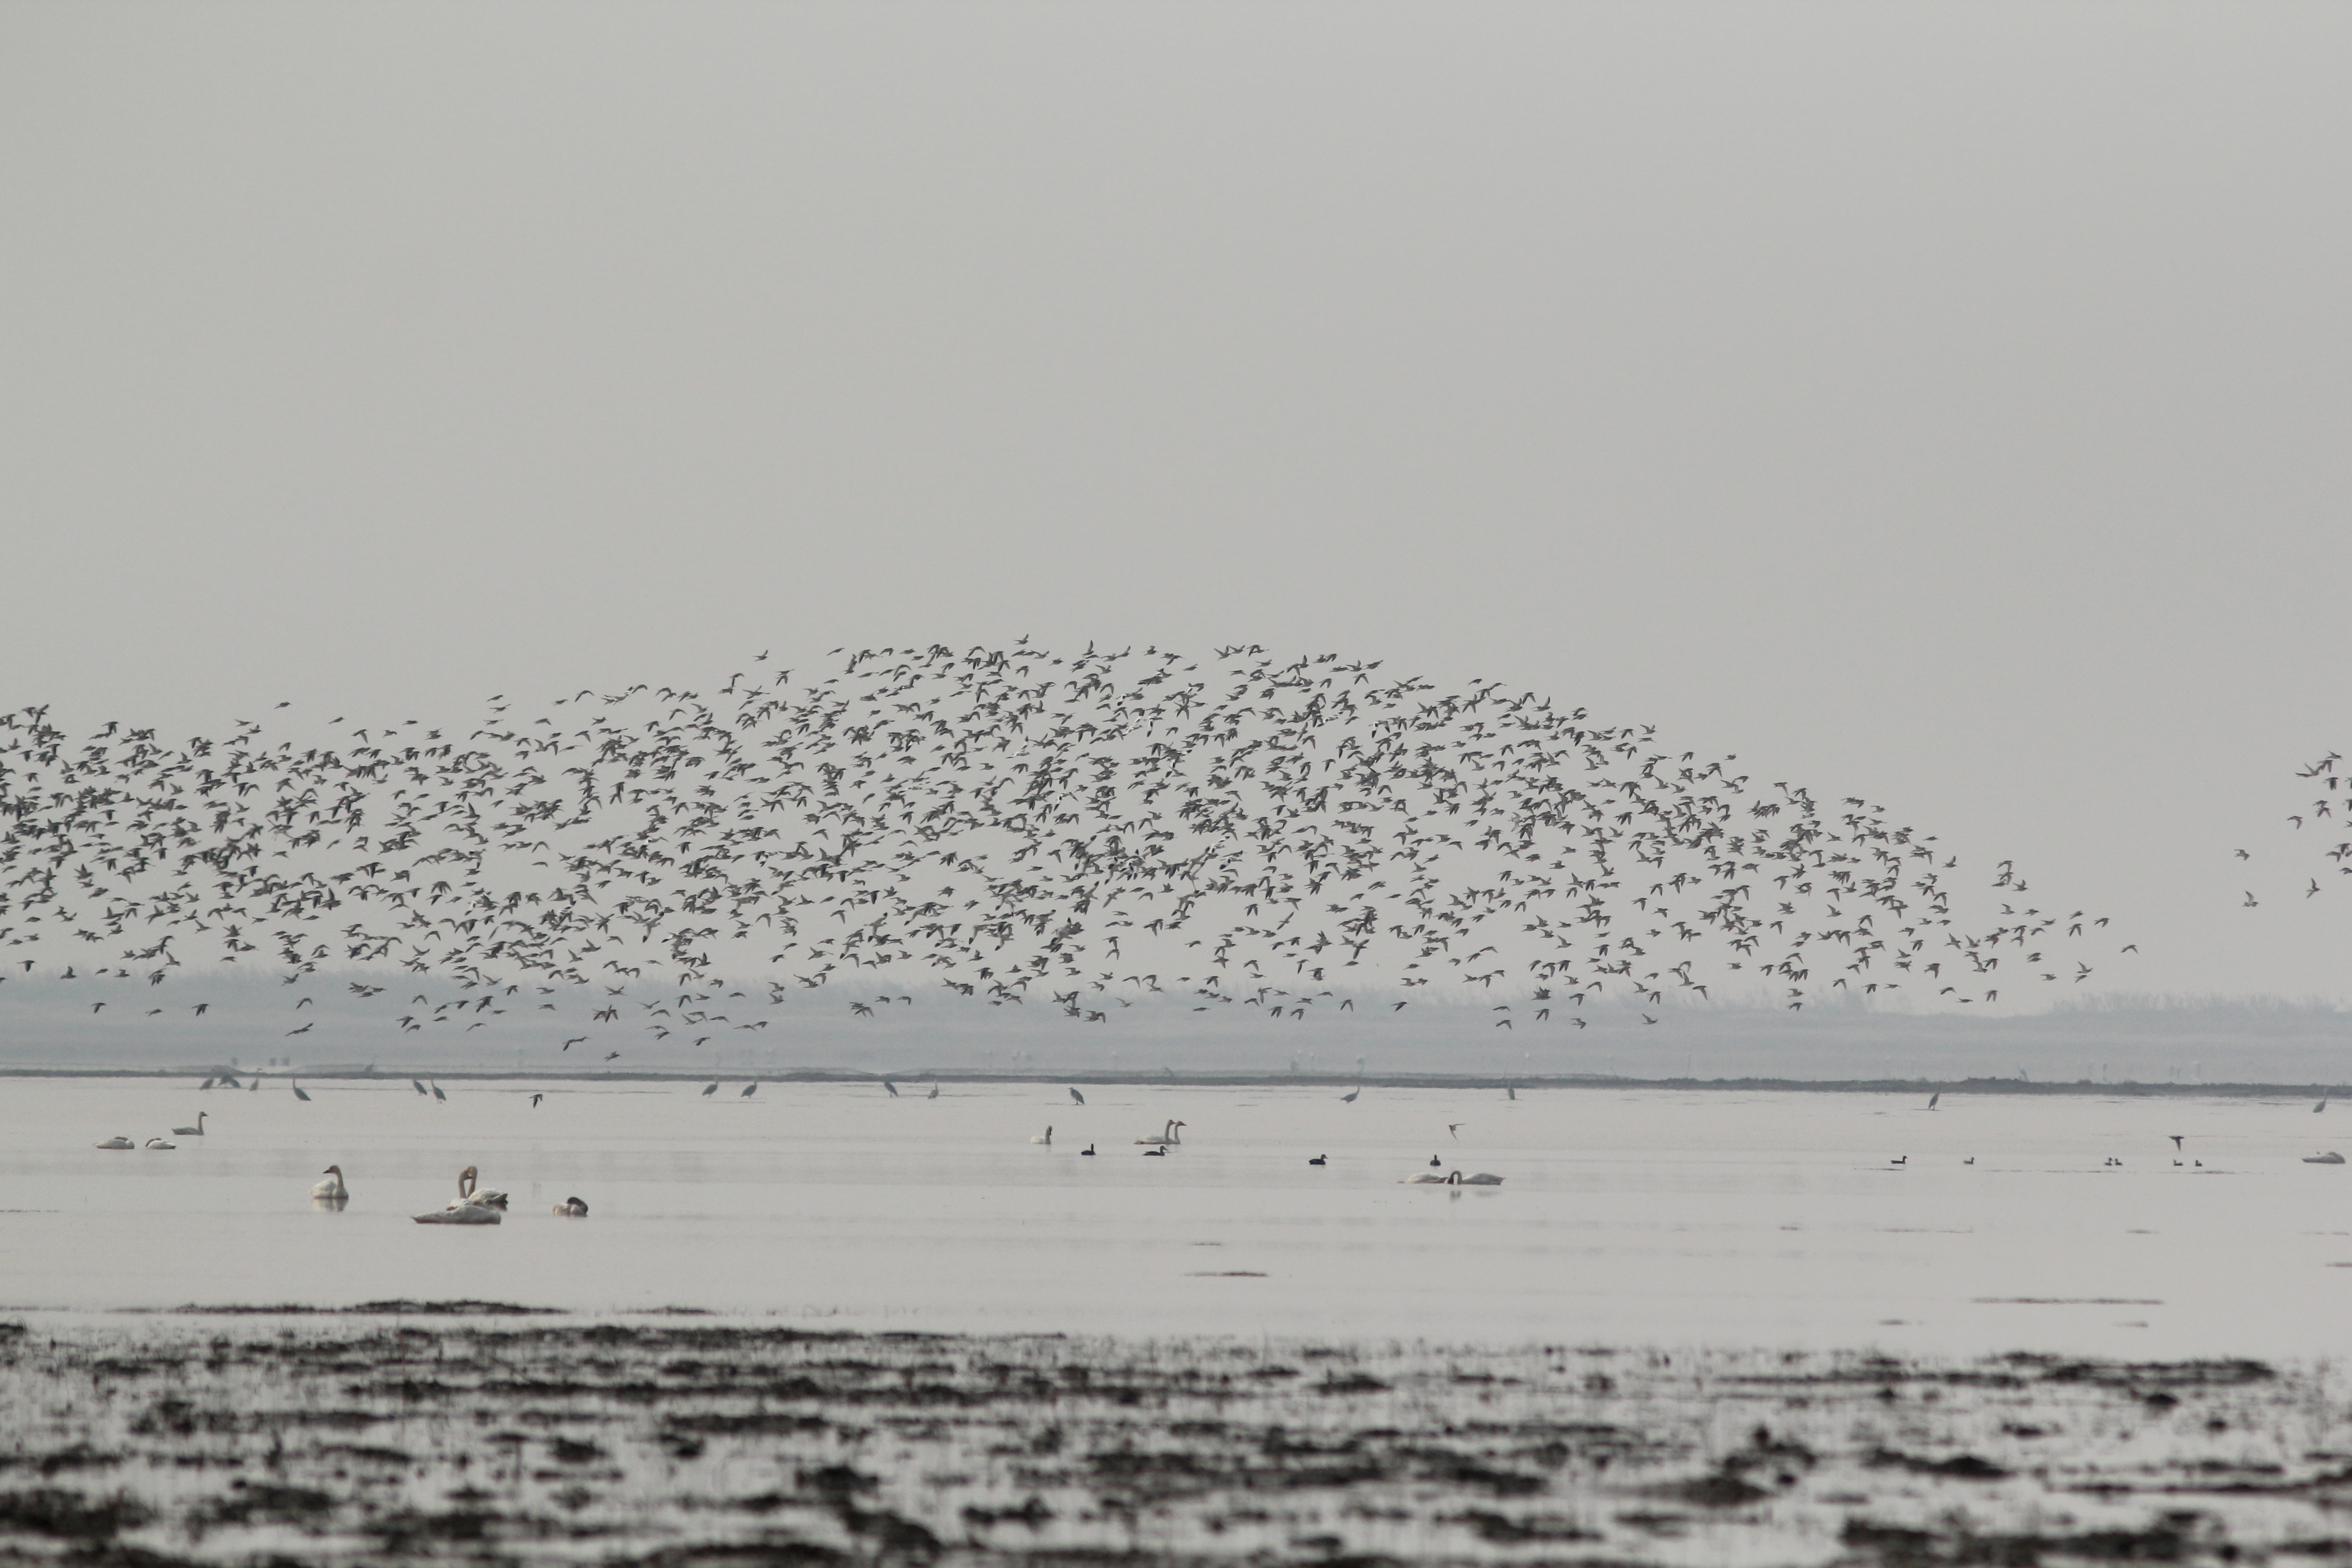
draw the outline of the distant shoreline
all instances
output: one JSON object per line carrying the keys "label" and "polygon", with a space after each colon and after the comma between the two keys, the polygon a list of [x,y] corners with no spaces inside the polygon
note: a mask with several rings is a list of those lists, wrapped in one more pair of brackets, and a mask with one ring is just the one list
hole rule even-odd
{"label": "distant shoreline", "polygon": [[842,1068],[801,1068],[755,1074],[660,1071],[527,1070],[513,1068],[251,1068],[206,1066],[160,1068],[0,1066],[0,1079],[199,1079],[228,1072],[246,1079],[400,1083],[418,1077],[447,1082],[656,1083],[758,1082],[772,1084],[1018,1084],[1192,1088],[1421,1089],[1547,1090],[1577,1089],[2026,1096],[2125,1096],[2156,1098],[2252,1098],[2326,1095],[2336,1087],[2317,1081],[2200,1083],[2070,1080],[2034,1081],[1996,1078],[1917,1079],[1628,1078],[1599,1074],[1531,1075],[1420,1073],[1349,1075],[1283,1073],[1125,1071],[1056,1074],[964,1068],[910,1068],[900,1072]]}

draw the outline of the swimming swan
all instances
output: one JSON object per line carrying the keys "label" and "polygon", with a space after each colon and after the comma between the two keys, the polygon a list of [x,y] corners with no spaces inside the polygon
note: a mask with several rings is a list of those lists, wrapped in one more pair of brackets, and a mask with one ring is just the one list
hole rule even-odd
{"label": "swimming swan", "polygon": [[442,1210],[412,1216],[417,1224],[494,1225],[501,1223],[509,1194],[499,1191],[480,1191],[477,1189],[478,1169],[469,1165],[458,1176],[459,1196]]}
{"label": "swimming swan", "polygon": [[1050,1123],[1043,1134],[1032,1136],[1029,1141],[1032,1144],[1037,1144],[1050,1146],[1052,1142],[1053,1129]]}
{"label": "swimming swan", "polygon": [[208,1113],[200,1112],[196,1125],[190,1127],[181,1127],[171,1130],[175,1136],[204,1136],[203,1123]]}
{"label": "swimming swan", "polygon": [[2324,1164],[2342,1164],[2347,1163],[2343,1154],[2334,1152],[2329,1152],[2313,1156],[2304,1157],[2303,1163]]}
{"label": "swimming swan", "polygon": [[1188,1123],[1171,1118],[1165,1124],[1161,1134],[1156,1137],[1139,1138],[1135,1142],[1138,1145],[1181,1146],[1181,1129]]}
{"label": "swimming swan", "polygon": [[177,1146],[165,1141],[159,1136],[147,1141],[143,1147],[150,1150],[174,1150]]}
{"label": "swimming swan", "polygon": [[559,1217],[587,1217],[590,1206],[583,1200],[575,1195],[554,1206],[552,1213]]}
{"label": "swimming swan", "polygon": [[327,1179],[314,1184],[310,1194],[313,1200],[339,1205],[348,1199],[348,1190],[343,1182],[343,1174],[339,1165],[330,1165],[324,1173]]}
{"label": "swimming swan", "polygon": [[119,1135],[97,1143],[93,1147],[102,1150],[129,1150],[138,1146],[130,1139]]}
{"label": "swimming swan", "polygon": [[1504,1180],[1501,1176],[1487,1173],[1466,1175],[1458,1171],[1454,1171],[1442,1177],[1425,1173],[1416,1175],[1402,1184],[1425,1184],[1500,1186]]}
{"label": "swimming swan", "polygon": [[452,1210],[473,1205],[504,1211],[509,1205],[509,1194],[503,1190],[477,1189],[478,1167],[469,1165],[461,1172],[457,1181],[459,1196],[448,1205]]}

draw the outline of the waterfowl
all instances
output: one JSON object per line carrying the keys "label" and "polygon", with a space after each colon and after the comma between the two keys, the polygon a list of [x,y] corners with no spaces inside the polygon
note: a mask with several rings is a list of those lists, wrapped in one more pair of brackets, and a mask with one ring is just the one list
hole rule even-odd
{"label": "waterfowl", "polygon": [[1030,1143],[1050,1146],[1052,1142],[1053,1127],[1049,1124],[1042,1135],[1033,1135],[1029,1140]]}
{"label": "waterfowl", "polygon": [[1144,1137],[1135,1141],[1138,1145],[1156,1145],[1163,1148],[1181,1145],[1181,1129],[1188,1123],[1171,1118],[1165,1122],[1161,1134],[1156,1137]]}
{"label": "waterfowl", "polygon": [[1081,1155],[1090,1157],[1096,1155],[1097,1152],[1094,1144],[1090,1143],[1087,1147],[1079,1152]]}
{"label": "waterfowl", "polygon": [[447,1206],[452,1209],[471,1206],[481,1206],[502,1211],[509,1206],[509,1197],[504,1190],[478,1189],[478,1167],[469,1165],[461,1172],[458,1180],[459,1197]]}
{"label": "waterfowl", "polygon": [[1167,1151],[1166,1146],[1155,1146],[1144,1150],[1143,1157],[1165,1157]]}
{"label": "waterfowl", "polygon": [[119,1135],[97,1143],[93,1146],[101,1150],[128,1150],[137,1147],[133,1141]]}
{"label": "waterfowl", "polygon": [[2346,1159],[2341,1153],[2331,1151],[2312,1156],[2304,1157],[2303,1163],[2323,1164],[2346,1164]]}
{"label": "waterfowl", "polygon": [[330,1165],[325,1172],[326,1179],[315,1184],[310,1191],[310,1196],[315,1201],[339,1204],[347,1199],[349,1194],[343,1181],[343,1174],[339,1165]]}
{"label": "waterfowl", "polygon": [[172,1130],[174,1136],[204,1136],[203,1124],[208,1113],[200,1112],[196,1125],[189,1127],[179,1127]]}
{"label": "waterfowl", "polygon": [[705,1087],[701,1093],[702,1097],[709,1097],[714,1095],[719,1086],[718,1082],[714,1081]]}
{"label": "waterfowl", "polygon": [[589,1211],[587,1204],[578,1196],[572,1196],[553,1207],[553,1214],[559,1217],[587,1217]]}
{"label": "waterfowl", "polygon": [[159,1136],[146,1141],[143,1147],[150,1150],[161,1150],[167,1151],[176,1149],[176,1145],[169,1142]]}
{"label": "waterfowl", "polygon": [[1311,1166],[1323,1166],[1327,1164],[1327,1156],[1320,1154],[1310,1158],[1307,1163]]}

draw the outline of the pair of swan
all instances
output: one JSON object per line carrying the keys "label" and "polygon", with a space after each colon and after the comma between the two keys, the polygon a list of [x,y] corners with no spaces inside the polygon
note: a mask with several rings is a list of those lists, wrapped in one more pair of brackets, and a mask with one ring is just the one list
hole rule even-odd
{"label": "pair of swan", "polygon": [[1458,1171],[1454,1171],[1442,1177],[1426,1173],[1418,1174],[1402,1184],[1428,1184],[1498,1186],[1503,1184],[1504,1178],[1487,1172],[1466,1175]]}
{"label": "pair of swan", "polygon": [[[93,1144],[96,1149],[115,1151],[137,1149],[142,1146],[129,1138],[118,1135]],[[167,1151],[176,1149],[177,1145],[171,1143],[159,1136],[147,1141],[143,1147],[147,1149]]]}
{"label": "pair of swan", "polygon": [[469,1165],[461,1172],[457,1180],[458,1196],[442,1210],[413,1216],[415,1223],[478,1225],[501,1223],[509,1203],[509,1194],[503,1191],[481,1189],[478,1186],[478,1168]]}
{"label": "pair of swan", "polygon": [[1167,1121],[1160,1134],[1155,1137],[1138,1138],[1135,1142],[1138,1145],[1156,1145],[1161,1147],[1181,1146],[1181,1129],[1187,1125],[1184,1121],[1171,1118]]}

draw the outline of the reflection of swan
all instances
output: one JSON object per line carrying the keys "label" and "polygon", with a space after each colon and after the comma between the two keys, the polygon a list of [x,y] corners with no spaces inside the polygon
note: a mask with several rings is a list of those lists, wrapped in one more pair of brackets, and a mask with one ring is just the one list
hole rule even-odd
{"label": "reflection of swan", "polygon": [[343,1174],[339,1165],[330,1165],[324,1173],[327,1179],[314,1184],[310,1194],[313,1200],[339,1205],[349,1197],[348,1191],[343,1181]]}
{"label": "reflection of swan", "polygon": [[150,1150],[174,1150],[177,1146],[165,1141],[159,1136],[147,1141],[143,1147]]}
{"label": "reflection of swan", "polygon": [[1029,1141],[1033,1144],[1039,1144],[1050,1146],[1052,1142],[1053,1129],[1050,1123],[1042,1135],[1033,1135]]}
{"label": "reflection of swan", "polygon": [[172,1130],[174,1136],[204,1136],[203,1123],[208,1113],[200,1112],[195,1126],[175,1128]]}
{"label": "reflection of swan", "polygon": [[1501,1176],[1486,1173],[1465,1175],[1458,1171],[1454,1171],[1442,1177],[1425,1173],[1416,1175],[1402,1184],[1426,1184],[1500,1186],[1504,1180]]}
{"label": "reflection of swan", "polygon": [[586,1217],[590,1209],[583,1200],[575,1195],[554,1206],[552,1213],[559,1217]]}
{"label": "reflection of swan", "polygon": [[101,1150],[129,1150],[138,1146],[130,1139],[119,1135],[97,1143],[93,1146]]}
{"label": "reflection of swan", "polygon": [[2325,1164],[2343,1164],[2347,1163],[2343,1155],[2335,1152],[2329,1152],[2313,1156],[2304,1157],[2303,1163]]}
{"label": "reflection of swan", "polygon": [[1164,1124],[1162,1133],[1156,1137],[1144,1137],[1134,1141],[1138,1145],[1181,1146],[1181,1129],[1188,1123],[1171,1118]]}

